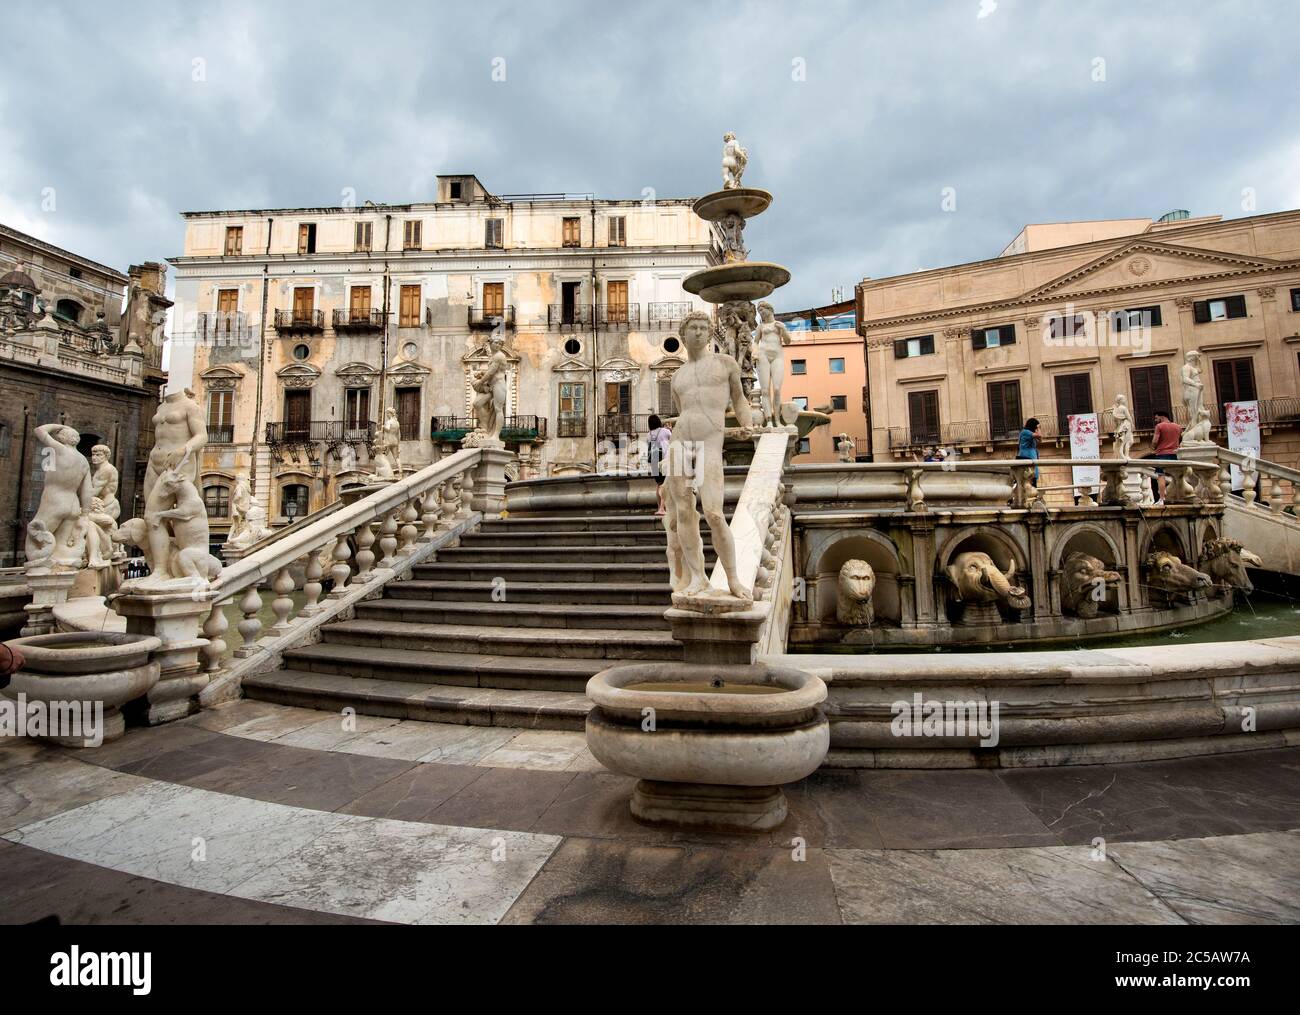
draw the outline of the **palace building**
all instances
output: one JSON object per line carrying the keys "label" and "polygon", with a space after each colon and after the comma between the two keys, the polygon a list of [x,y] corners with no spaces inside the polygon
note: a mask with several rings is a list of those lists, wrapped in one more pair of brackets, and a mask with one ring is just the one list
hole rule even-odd
{"label": "palace building", "polygon": [[401,422],[403,467],[420,467],[458,450],[461,437],[474,427],[471,382],[488,357],[488,337],[502,333],[511,366],[504,440],[519,455],[518,479],[591,472],[604,455],[601,442],[633,444],[646,433],[649,414],[670,409],[668,379],[685,357],[674,330],[688,311],[706,308],[681,290],[685,276],[720,261],[715,234],[685,199],[609,200],[562,194],[492,195],[474,175],[438,176],[436,201],[414,204],[186,213],[185,253],[171,260],[176,270],[172,376],[188,376],[207,413],[209,440],[203,466],[204,495],[218,537],[237,475],[247,473],[272,526],[333,503],[346,478],[366,469],[378,424],[391,406]]}

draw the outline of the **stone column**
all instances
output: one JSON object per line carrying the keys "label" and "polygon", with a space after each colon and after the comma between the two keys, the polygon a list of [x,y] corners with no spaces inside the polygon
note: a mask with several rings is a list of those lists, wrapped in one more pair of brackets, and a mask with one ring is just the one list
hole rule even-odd
{"label": "stone column", "polygon": [[199,710],[198,695],[211,677],[201,670],[201,651],[209,642],[201,636],[201,628],[212,609],[213,601],[204,589],[185,590],[149,590],[139,589],[113,596],[112,608],[127,621],[127,632],[151,635],[160,638],[162,645],[151,658],[160,664],[160,678],[144,700],[144,719],[150,725],[157,725],[187,716]]}
{"label": "stone column", "polygon": [[914,583],[916,627],[921,628],[931,628],[946,625],[947,621],[942,606],[935,593],[934,565],[936,548],[934,523],[927,521],[909,521],[912,537],[912,567],[916,579]]}
{"label": "stone column", "polygon": [[1032,585],[1030,590],[1032,614],[1035,619],[1041,619],[1059,613],[1059,608],[1053,611],[1049,590],[1050,578],[1047,557],[1045,529],[1047,520],[1045,513],[1039,512],[1030,512],[1026,517],[1029,540],[1029,559],[1028,566],[1031,571]]}
{"label": "stone column", "polygon": [[470,503],[471,510],[482,512],[485,517],[498,515],[505,505],[506,466],[515,456],[503,448],[481,447],[481,459],[474,471],[472,497]]}
{"label": "stone column", "polygon": [[28,616],[26,624],[20,631],[20,636],[25,637],[56,632],[52,608],[64,603],[77,580],[78,571],[28,574],[25,580],[31,590],[33,600],[23,607]]}

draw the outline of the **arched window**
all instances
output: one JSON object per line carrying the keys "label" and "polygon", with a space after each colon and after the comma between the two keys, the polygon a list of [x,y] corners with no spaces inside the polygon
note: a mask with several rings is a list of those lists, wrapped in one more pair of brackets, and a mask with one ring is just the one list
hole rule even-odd
{"label": "arched window", "polygon": [[56,318],[78,325],[84,309],[77,301],[70,299],[62,299],[57,301],[54,313]]}
{"label": "arched window", "polygon": [[210,485],[203,488],[203,496],[208,518],[229,518],[229,506],[230,492],[228,487],[223,485]]}
{"label": "arched window", "polygon": [[307,485],[297,484],[284,485],[281,491],[281,516],[299,518],[304,516],[308,513],[309,499],[309,491]]}

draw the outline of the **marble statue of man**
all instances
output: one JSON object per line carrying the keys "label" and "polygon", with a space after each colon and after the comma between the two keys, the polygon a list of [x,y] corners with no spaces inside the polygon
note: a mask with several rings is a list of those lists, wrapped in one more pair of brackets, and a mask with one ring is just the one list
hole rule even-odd
{"label": "marble statue of man", "polygon": [[734,133],[728,131],[724,136],[724,145],[722,161],[723,190],[741,189],[741,179],[748,161],[747,151],[739,144]]}
{"label": "marble statue of man", "polygon": [[386,410],[380,441],[382,451],[387,457],[395,478],[400,478],[402,466],[400,458],[401,440],[401,428],[396,409],[390,405]]}
{"label": "marble statue of man", "polygon": [[670,386],[679,411],[668,449],[664,481],[669,558],[675,604],[692,609],[692,600],[716,600],[730,598],[710,585],[700,534],[696,495],[712,536],[712,544],[725,571],[731,596],[741,608],[752,600],[752,594],[737,579],[734,543],[724,513],[724,473],[722,452],[729,402],[744,436],[751,426],[750,409],[742,386],[739,366],[731,356],[712,351],[713,336],[709,316],[693,311],[681,323],[678,330],[689,360],[674,373]]}
{"label": "marble statue of man", "polygon": [[227,536],[227,542],[234,543],[237,538],[247,525],[248,514],[252,501],[251,490],[248,475],[241,472],[237,477],[230,498],[230,525]]}
{"label": "marble statue of man", "polygon": [[89,513],[88,544],[89,567],[101,567],[109,565],[114,554],[112,534],[116,528],[121,511],[117,496],[119,484],[119,473],[111,461],[111,448],[101,444],[91,448],[91,463],[92,501]]}
{"label": "marble statue of man", "polygon": [[1131,456],[1131,448],[1134,442],[1134,431],[1131,413],[1127,405],[1127,400],[1125,394],[1117,394],[1115,404],[1109,408],[1115,424],[1114,439],[1116,457],[1128,460]]}
{"label": "marble statue of man", "polygon": [[780,426],[781,394],[784,376],[784,347],[792,342],[789,333],[783,323],[775,320],[773,306],[766,302],[760,302],[758,306],[760,321],[755,341],[759,386],[762,397],[764,426]]}
{"label": "marble statue of man", "polygon": [[473,409],[481,439],[490,442],[500,442],[500,434],[505,422],[509,360],[503,349],[504,337],[494,333],[489,340],[490,358],[486,367],[478,373],[472,383],[472,387],[476,394],[473,401]]}
{"label": "marble statue of man", "polygon": [[81,435],[74,429],[57,422],[38,426],[33,434],[42,447],[39,460],[45,481],[37,510],[27,527],[25,551],[28,569],[76,570],[82,567],[86,559],[87,527],[89,523],[85,516],[92,506],[93,494],[90,466],[76,448]]}
{"label": "marble statue of man", "polygon": [[1181,377],[1183,388],[1183,399],[1189,426],[1198,420],[1203,401],[1203,384],[1201,376],[1199,350],[1188,350],[1185,355],[1185,362],[1181,370]]}

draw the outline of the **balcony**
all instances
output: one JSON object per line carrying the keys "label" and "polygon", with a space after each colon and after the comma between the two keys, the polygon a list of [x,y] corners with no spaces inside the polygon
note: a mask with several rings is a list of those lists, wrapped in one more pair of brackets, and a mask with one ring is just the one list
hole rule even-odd
{"label": "balcony", "polygon": [[483,308],[471,305],[468,309],[468,326],[472,329],[481,329],[494,330],[499,324],[506,328],[515,328],[515,310],[513,306]]}
{"label": "balcony", "polygon": [[580,438],[587,436],[587,421],[585,415],[569,415],[561,414],[557,421],[557,437]]}
{"label": "balcony", "polygon": [[348,309],[346,310],[334,310],[332,315],[333,327],[336,332],[381,332],[385,323],[385,315],[382,310],[358,309]]}
{"label": "balcony", "polygon": [[431,419],[430,437],[435,441],[456,442],[477,427],[477,420],[473,417],[460,417],[436,416]]}
{"label": "balcony", "polygon": [[324,312],[320,310],[275,310],[274,325],[277,331],[289,333],[298,332],[324,332]]}
{"label": "balcony", "polygon": [[245,346],[253,340],[254,330],[247,321],[244,312],[215,312],[197,314],[196,333],[202,343],[217,346],[235,345]]}
{"label": "balcony", "polygon": [[648,327],[653,330],[670,330],[676,327],[687,314],[691,312],[692,306],[691,302],[659,302],[648,304]]}
{"label": "balcony", "polygon": [[208,444],[229,444],[233,443],[233,437],[234,429],[233,424],[220,425],[208,424],[206,428]]}
{"label": "balcony", "polygon": [[501,435],[502,439],[507,442],[527,442],[534,443],[546,440],[547,434],[547,422],[545,418],[532,415],[507,416]]}
{"label": "balcony", "polygon": [[941,423],[938,427],[894,427],[889,430],[889,449],[924,447],[928,445],[970,444],[989,443],[989,421],[982,420]]}
{"label": "balcony", "polygon": [[343,444],[370,444],[375,440],[376,426],[374,422],[328,420],[304,422],[271,422],[266,425],[266,443],[272,446],[322,443],[331,447]]}
{"label": "balcony", "polygon": [[597,437],[605,437],[634,436],[649,432],[648,419],[648,414],[605,414],[597,418]]}
{"label": "balcony", "polygon": [[601,327],[609,329],[634,329],[640,326],[640,304],[596,304],[596,320]]}
{"label": "balcony", "polygon": [[569,329],[574,330],[591,328],[594,308],[591,304],[550,304],[548,308],[548,328],[552,330],[560,330]]}

